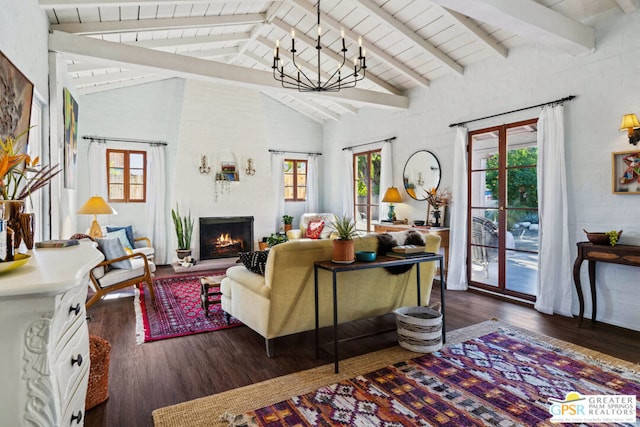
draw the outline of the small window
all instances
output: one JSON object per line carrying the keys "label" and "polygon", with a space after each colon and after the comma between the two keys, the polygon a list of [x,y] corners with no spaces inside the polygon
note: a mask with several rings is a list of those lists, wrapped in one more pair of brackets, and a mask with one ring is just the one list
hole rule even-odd
{"label": "small window", "polygon": [[146,201],[146,151],[140,151],[107,149],[107,162],[108,198],[109,202],[137,203]]}
{"label": "small window", "polygon": [[285,159],[283,167],[284,175],[284,189],[285,201],[306,201],[307,179],[307,160],[301,160]]}

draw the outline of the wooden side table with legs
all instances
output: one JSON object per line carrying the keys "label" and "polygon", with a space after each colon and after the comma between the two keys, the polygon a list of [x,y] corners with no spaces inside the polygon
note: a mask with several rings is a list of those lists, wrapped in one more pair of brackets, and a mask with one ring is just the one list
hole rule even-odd
{"label": "wooden side table with legs", "polygon": [[220,286],[221,278],[216,276],[207,276],[200,278],[201,286],[201,296],[200,296],[202,308],[204,309],[206,316],[209,316],[209,308],[210,304],[215,303],[219,303],[222,294],[220,290]]}

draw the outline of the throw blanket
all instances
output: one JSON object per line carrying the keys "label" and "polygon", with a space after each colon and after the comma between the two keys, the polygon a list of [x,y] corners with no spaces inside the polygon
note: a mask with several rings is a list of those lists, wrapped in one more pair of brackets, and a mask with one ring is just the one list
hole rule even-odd
{"label": "throw blanket", "polygon": [[[419,232],[412,230],[408,232],[404,242],[399,243],[388,233],[377,234],[378,244],[377,255],[386,255],[394,246],[403,245],[409,245],[424,246],[425,242]],[[388,272],[395,275],[402,274],[410,270],[414,265],[403,265],[401,266],[384,267]]]}

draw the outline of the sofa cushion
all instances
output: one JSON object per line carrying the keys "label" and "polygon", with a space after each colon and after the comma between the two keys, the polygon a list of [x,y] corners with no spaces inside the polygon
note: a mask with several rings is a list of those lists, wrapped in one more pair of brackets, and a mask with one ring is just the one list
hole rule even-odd
{"label": "sofa cushion", "polygon": [[[144,276],[145,272],[144,267],[144,261],[140,258],[131,258],[132,269],[113,269],[108,272],[101,278],[98,281],[103,288],[114,285],[133,278]],[[155,272],[155,264],[148,261],[149,269],[151,273]]]}
{"label": "sofa cushion", "polygon": [[133,230],[133,226],[129,225],[127,226],[106,226],[106,229],[107,233],[114,232],[121,230],[124,230],[127,238],[129,242],[129,244],[132,248],[135,247],[135,243]]}
{"label": "sofa cushion", "polygon": [[244,264],[246,268],[253,272],[264,276],[265,272],[265,267],[269,252],[267,251],[256,251],[252,252],[243,252],[238,254],[240,261]]}
{"label": "sofa cushion", "polygon": [[119,239],[123,247],[127,253],[132,253],[133,247],[127,236],[125,229],[119,229],[119,230],[107,232],[105,238],[115,238]]}
{"label": "sofa cushion", "polygon": [[[95,239],[98,243],[100,249],[105,256],[106,260],[110,260],[118,258],[127,255],[122,244],[118,238],[104,238],[102,239]],[[124,260],[120,261],[110,264],[110,267],[114,269],[122,269],[131,270],[132,268],[131,262],[128,258]]]}
{"label": "sofa cushion", "polygon": [[322,219],[317,221],[313,221],[309,222],[306,230],[305,237],[313,239],[319,239],[323,230],[325,223]]}

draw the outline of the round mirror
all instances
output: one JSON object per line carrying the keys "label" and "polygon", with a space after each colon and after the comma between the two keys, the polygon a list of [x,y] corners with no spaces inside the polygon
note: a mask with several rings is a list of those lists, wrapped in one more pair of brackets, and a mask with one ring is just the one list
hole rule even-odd
{"label": "round mirror", "polygon": [[405,165],[403,175],[403,180],[405,189],[409,196],[416,200],[426,200],[427,192],[432,188],[438,188],[441,177],[441,173],[439,161],[434,154],[429,151],[422,150],[415,153],[410,157]]}

